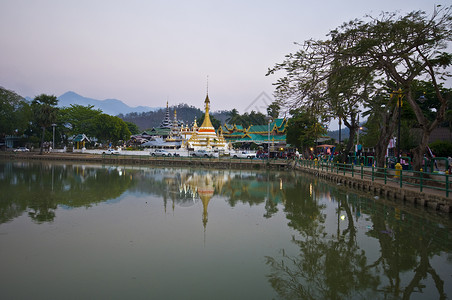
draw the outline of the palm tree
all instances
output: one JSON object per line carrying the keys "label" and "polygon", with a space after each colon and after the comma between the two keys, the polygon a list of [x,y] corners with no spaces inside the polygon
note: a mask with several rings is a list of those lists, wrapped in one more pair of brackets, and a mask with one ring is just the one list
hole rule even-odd
{"label": "palm tree", "polygon": [[229,124],[236,124],[240,117],[240,115],[237,109],[236,110],[235,108],[230,111],[229,116],[226,120]]}
{"label": "palm tree", "polygon": [[58,108],[56,106],[58,102],[57,98],[53,95],[48,95],[42,94],[35,97],[32,103],[32,109],[34,114],[35,120],[37,125],[42,128],[42,135],[41,140],[40,155],[43,151],[44,137],[46,128],[51,126],[56,121]]}

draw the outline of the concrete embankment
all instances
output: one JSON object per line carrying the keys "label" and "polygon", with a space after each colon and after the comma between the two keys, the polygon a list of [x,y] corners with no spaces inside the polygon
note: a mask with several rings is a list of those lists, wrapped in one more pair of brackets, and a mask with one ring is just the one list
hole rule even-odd
{"label": "concrete embankment", "polygon": [[401,188],[394,182],[385,182],[381,179],[375,178],[374,180],[364,179],[348,174],[338,174],[313,168],[305,167],[301,166],[294,161],[280,160],[270,160],[270,161],[251,159],[173,157],[152,157],[148,155],[105,155],[70,153],[47,153],[40,155],[37,153],[19,153],[3,152],[0,156],[0,158],[11,160],[43,160],[67,162],[79,162],[103,164],[136,165],[185,166],[224,169],[291,169],[323,179],[345,187],[369,193],[398,201],[408,202],[414,205],[445,212],[452,213],[452,198],[446,197],[444,191],[426,188],[421,192],[418,188],[407,186]]}
{"label": "concrete embankment", "polygon": [[356,175],[353,177],[350,173],[342,174],[337,174],[333,172],[323,171],[316,168],[310,168],[294,165],[294,168],[304,173],[307,173],[325,180],[350,188],[373,194],[376,196],[380,196],[397,201],[411,203],[414,205],[445,212],[452,213],[452,198],[444,196],[446,192],[425,187],[421,193],[418,187],[404,185],[402,188],[395,182],[386,181],[386,184],[382,178],[375,178],[372,180],[368,178],[362,179]]}

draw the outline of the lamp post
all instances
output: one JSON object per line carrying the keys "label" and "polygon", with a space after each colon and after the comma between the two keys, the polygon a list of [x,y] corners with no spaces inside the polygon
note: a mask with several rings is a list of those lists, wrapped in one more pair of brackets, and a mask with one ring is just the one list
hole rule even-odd
{"label": "lamp post", "polygon": [[54,122],[51,126],[53,127],[53,137],[52,148],[52,152],[54,148],[55,150],[55,129],[56,125]]}
{"label": "lamp post", "polygon": [[391,92],[391,99],[395,94],[397,97],[398,117],[398,128],[397,147],[397,162],[400,163],[400,148],[401,140],[400,142],[401,128],[401,110],[403,94],[402,90],[399,87],[399,90]]}
{"label": "lamp post", "polygon": [[358,127],[357,136],[356,154],[358,156],[360,156],[361,152],[360,151],[359,140],[360,130],[364,129],[362,127]]}
{"label": "lamp post", "polygon": [[268,141],[267,145],[268,149],[267,148],[268,154],[268,160],[270,157],[270,124],[272,120],[273,119],[269,116],[267,116],[268,124],[268,138],[267,142]]}
{"label": "lamp post", "polygon": [[359,145],[359,140],[360,130],[364,129],[362,127],[358,127],[357,140],[357,145]]}

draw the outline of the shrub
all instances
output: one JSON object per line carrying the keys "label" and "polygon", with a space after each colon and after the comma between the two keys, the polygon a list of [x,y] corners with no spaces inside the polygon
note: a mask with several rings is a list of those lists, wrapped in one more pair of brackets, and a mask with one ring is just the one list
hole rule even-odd
{"label": "shrub", "polygon": [[452,157],[452,142],[446,141],[436,141],[429,144],[429,146],[433,153],[436,157]]}

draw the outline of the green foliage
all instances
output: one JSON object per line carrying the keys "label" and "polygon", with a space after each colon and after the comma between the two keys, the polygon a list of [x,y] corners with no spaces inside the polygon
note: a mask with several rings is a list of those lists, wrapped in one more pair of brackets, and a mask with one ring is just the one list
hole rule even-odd
{"label": "green foliage", "polygon": [[102,114],[102,111],[98,109],[93,109],[94,105],[89,105],[85,106],[72,104],[70,107],[67,107],[60,110],[60,122],[66,126],[67,130],[67,135],[72,136],[70,135],[84,134],[93,137],[96,131],[94,127],[94,123],[95,118]]}
{"label": "green foliage", "polygon": [[14,92],[5,89],[0,86],[0,135],[4,135],[21,134],[26,130],[29,124],[31,117],[31,110],[29,105],[25,99]]}
{"label": "green foliage", "polygon": [[135,135],[140,133],[140,131],[137,125],[134,123],[127,121],[125,121],[126,124],[129,130],[132,135]]}
{"label": "green foliage", "polygon": [[41,128],[42,128],[41,145],[40,150],[41,155],[43,151],[44,141],[46,130],[49,127],[57,121],[58,113],[59,109],[56,106],[58,102],[56,96],[52,95],[41,94],[41,95],[35,97],[32,102],[31,107],[33,112],[35,124]]}
{"label": "green foliage", "polygon": [[429,146],[437,158],[438,157],[452,157],[452,142],[446,141],[434,141],[436,142],[432,142]]}
{"label": "green foliage", "polygon": [[326,134],[326,130],[316,119],[316,118],[309,113],[301,110],[294,110],[290,112],[292,116],[288,121],[286,138],[288,143],[300,149],[305,149],[309,147],[315,146],[315,140],[324,134]]}
{"label": "green foliage", "polygon": [[[316,114],[317,118],[330,117],[343,119],[345,127],[350,128],[350,140],[346,148],[348,152],[354,139],[354,134],[359,126],[356,120],[360,107],[366,105],[373,108],[378,108],[372,102],[377,94],[388,93],[388,82],[393,82],[395,86],[390,88],[401,89],[404,98],[411,108],[403,110],[402,121],[410,118],[409,114],[415,117],[418,127],[423,130],[421,141],[413,151],[413,156],[416,163],[415,169],[419,169],[430,132],[446,119],[446,97],[442,94],[440,81],[445,81],[450,74],[450,67],[452,63],[452,55],[447,52],[448,43],[452,40],[452,6],[446,7],[437,6],[431,16],[422,11],[414,11],[402,16],[397,13],[382,13],[378,16],[365,16],[366,20],[354,19],[330,31],[328,40],[308,40],[301,44],[301,50],[286,56],[285,60],[268,71],[267,76],[281,70],[286,74],[276,81],[275,98],[287,108],[301,108]],[[391,104],[382,110],[378,109],[378,115],[373,119],[380,121],[371,130],[373,140],[377,145],[376,152],[379,157],[378,162],[382,161],[388,144],[395,131],[397,122],[395,105]],[[422,78],[429,78],[439,102],[420,105],[413,94],[413,82]]]}
{"label": "green foliage", "polygon": [[277,119],[279,117],[279,113],[281,108],[279,103],[276,101],[274,101],[268,106],[267,111],[267,115],[271,117],[273,119]]}
{"label": "green foliage", "polygon": [[[156,111],[152,111],[140,113],[135,112],[126,114],[120,114],[117,116],[126,121],[132,122],[137,125],[140,131],[153,128],[157,128],[165,117],[166,113],[166,108],[163,108]],[[177,116],[178,120],[182,120],[186,124],[190,124],[194,121],[195,117],[198,118],[202,116],[203,112],[201,109],[185,104],[177,104],[179,105],[169,107],[171,120],[175,109],[177,112]],[[211,112],[211,116],[216,113]]]}
{"label": "green foliage", "polygon": [[131,134],[126,123],[118,117],[105,114],[100,114],[95,117],[93,121],[94,135],[96,137],[101,141],[105,143],[111,142],[116,145],[119,141],[125,141],[129,139]]}
{"label": "green foliage", "polygon": [[51,126],[52,124],[56,122],[57,118],[57,114],[59,109],[56,106],[58,102],[57,98],[53,95],[48,95],[42,94],[35,97],[31,104],[34,115],[35,122],[38,126],[46,128]]}
{"label": "green foliage", "polygon": [[252,125],[263,125],[267,124],[267,119],[265,115],[259,112],[252,111],[249,113],[245,113],[241,116],[236,109],[232,109],[230,113],[230,117],[226,120],[230,124],[241,125],[245,128],[246,128]]}

